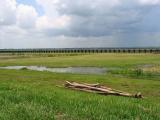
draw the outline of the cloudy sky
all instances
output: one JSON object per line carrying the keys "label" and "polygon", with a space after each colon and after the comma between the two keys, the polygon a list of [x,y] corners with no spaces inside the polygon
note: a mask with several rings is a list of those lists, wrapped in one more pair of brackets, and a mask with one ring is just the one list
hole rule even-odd
{"label": "cloudy sky", "polygon": [[51,48],[55,47],[56,48],[61,47],[65,48],[72,47],[145,47],[149,46],[160,47],[160,0],[0,0],[0,48]]}

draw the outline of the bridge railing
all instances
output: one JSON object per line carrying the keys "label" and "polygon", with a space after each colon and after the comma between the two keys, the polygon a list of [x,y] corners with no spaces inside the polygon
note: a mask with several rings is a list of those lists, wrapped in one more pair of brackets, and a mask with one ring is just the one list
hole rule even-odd
{"label": "bridge railing", "polygon": [[0,49],[0,53],[160,53],[160,48],[66,48],[68,49],[63,48],[59,49],[58,48],[56,49]]}

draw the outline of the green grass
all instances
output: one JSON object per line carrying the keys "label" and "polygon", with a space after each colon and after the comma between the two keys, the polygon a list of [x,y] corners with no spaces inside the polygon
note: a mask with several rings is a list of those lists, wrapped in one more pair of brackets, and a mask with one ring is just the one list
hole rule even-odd
{"label": "green grass", "polygon": [[[153,80],[153,76],[147,76],[143,74],[138,74],[133,72],[123,73],[110,72],[104,75],[91,75],[69,74],[65,74],[46,72],[42,72],[27,70],[8,70],[0,69],[0,120],[68,120],[160,120],[160,77],[158,74]],[[89,66],[112,67],[119,67],[127,71],[139,65],[151,64],[156,65],[160,65],[160,55],[148,54],[92,54],[90,55],[62,56],[50,57],[40,57],[36,56],[28,57],[21,57],[17,56],[11,57],[0,57],[0,66],[17,65],[35,65],[53,67],[80,66]],[[57,85],[63,85],[66,80],[71,81],[94,83],[98,82],[107,86],[125,91],[132,93],[141,92],[146,97],[143,99],[139,99],[129,98],[114,96],[104,96],[88,93],[75,91],[66,89],[62,87],[57,87]]]}
{"label": "green grass", "polygon": [[160,55],[158,54],[120,54],[116,53],[114,54],[99,54],[81,55],[76,54],[75,56],[69,56],[70,54],[68,56],[63,54],[59,56],[51,57],[39,57],[35,55],[31,56],[30,56],[27,58],[26,59],[27,55],[25,57],[21,56],[13,56],[16,57],[20,57],[18,58],[9,58],[5,59],[5,57],[1,57],[0,64],[0,66],[15,65],[39,65],[51,67],[58,67],[77,66],[91,66],[110,67],[128,67],[136,65],[151,64],[156,64],[160,65]]}

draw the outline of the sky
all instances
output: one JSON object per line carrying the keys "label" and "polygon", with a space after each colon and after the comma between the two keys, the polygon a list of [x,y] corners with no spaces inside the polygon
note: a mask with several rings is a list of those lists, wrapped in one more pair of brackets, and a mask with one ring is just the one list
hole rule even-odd
{"label": "sky", "polygon": [[0,49],[9,48],[64,48],[97,47],[160,47],[160,0],[0,0]]}

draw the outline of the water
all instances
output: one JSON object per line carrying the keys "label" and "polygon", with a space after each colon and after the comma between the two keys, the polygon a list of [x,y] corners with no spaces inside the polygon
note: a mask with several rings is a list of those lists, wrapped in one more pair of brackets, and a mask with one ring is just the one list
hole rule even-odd
{"label": "water", "polygon": [[25,69],[39,71],[46,71],[60,73],[71,73],[86,74],[105,74],[107,70],[106,68],[92,67],[74,67],[58,68],[49,68],[41,66],[8,66],[6,67],[0,67],[0,69],[11,69],[20,70]]}

